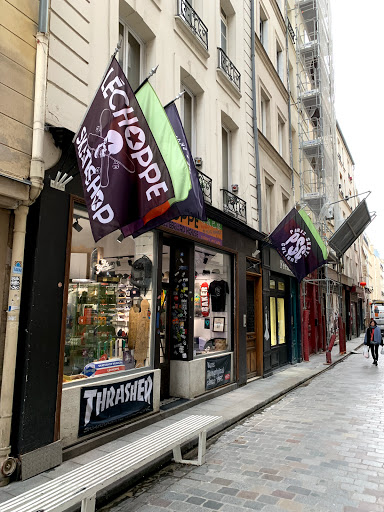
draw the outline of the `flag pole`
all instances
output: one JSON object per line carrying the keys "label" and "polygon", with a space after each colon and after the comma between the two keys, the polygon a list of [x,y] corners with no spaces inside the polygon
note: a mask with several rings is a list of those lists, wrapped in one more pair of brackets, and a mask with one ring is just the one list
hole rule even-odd
{"label": "flag pole", "polygon": [[150,72],[146,78],[142,81],[138,87],[134,92],[135,95],[148,80],[156,73],[159,66],[158,64],[156,67],[152,68]]}
{"label": "flag pole", "polygon": [[186,90],[182,91],[171,101],[164,106],[164,110],[166,108],[180,98],[186,91],[184,91]]}
{"label": "flag pole", "polygon": [[[111,56],[110,60],[108,64],[102,80],[101,83],[102,83],[106,75],[108,69],[115,58],[117,53],[118,53],[121,48],[121,44],[122,43],[118,42],[114,52]],[[92,99],[89,103],[89,104],[79,125],[81,127],[95,98],[100,86],[98,86],[94,94]],[[79,130],[78,129],[72,140],[73,144],[78,134]]]}

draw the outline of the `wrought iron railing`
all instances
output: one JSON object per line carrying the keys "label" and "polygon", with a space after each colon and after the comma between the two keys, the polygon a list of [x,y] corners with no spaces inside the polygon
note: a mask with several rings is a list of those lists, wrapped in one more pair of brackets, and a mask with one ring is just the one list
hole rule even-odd
{"label": "wrought iron railing", "polygon": [[198,171],[198,175],[199,181],[203,196],[204,201],[209,204],[212,204],[212,179],[210,178],[200,171]]}
{"label": "wrought iron railing", "polygon": [[289,34],[293,43],[294,45],[295,43],[295,32],[291,24],[289,19],[287,19],[287,26]]}
{"label": "wrought iron railing", "polygon": [[229,79],[235,86],[240,92],[240,82],[241,76],[239,72],[223,50],[221,48],[217,48],[218,50],[218,67],[226,74]]}
{"label": "wrought iron railing", "polygon": [[246,202],[234,194],[225,189],[221,189],[223,192],[223,210],[224,212],[234,216],[245,223],[247,219],[246,214]]}
{"label": "wrought iron railing", "polygon": [[194,34],[208,51],[208,29],[192,7],[187,0],[178,0],[178,16],[184,20],[190,28]]}

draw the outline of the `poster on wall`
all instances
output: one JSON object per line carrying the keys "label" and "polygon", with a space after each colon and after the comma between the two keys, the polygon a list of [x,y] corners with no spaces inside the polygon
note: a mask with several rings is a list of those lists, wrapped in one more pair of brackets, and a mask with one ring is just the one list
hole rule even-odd
{"label": "poster on wall", "polygon": [[206,380],[205,389],[207,390],[222,386],[231,382],[231,356],[232,355],[228,354],[220,357],[206,359]]}
{"label": "poster on wall", "polygon": [[80,410],[78,435],[80,437],[128,419],[136,415],[153,411],[153,375],[155,374],[151,373],[142,377],[114,383],[87,387],[82,387],[80,394]]}

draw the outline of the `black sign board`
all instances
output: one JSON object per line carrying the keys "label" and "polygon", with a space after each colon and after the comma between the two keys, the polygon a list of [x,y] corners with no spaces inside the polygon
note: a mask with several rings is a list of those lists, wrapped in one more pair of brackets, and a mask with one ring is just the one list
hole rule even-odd
{"label": "black sign board", "polygon": [[103,429],[113,424],[118,423],[136,415],[148,412],[153,411],[153,375],[155,374],[151,373],[144,376],[124,381],[86,387],[81,388],[80,401],[79,436],[83,436],[98,430]]}
{"label": "black sign board", "polygon": [[231,356],[232,355],[228,354],[223,356],[212,358],[206,358],[206,380],[205,389],[207,390],[222,386],[226,384],[230,383],[231,377]]}
{"label": "black sign board", "polygon": [[332,236],[329,240],[329,246],[333,248],[339,257],[341,257],[362,233],[372,220],[367,205],[365,198],[355,209]]}

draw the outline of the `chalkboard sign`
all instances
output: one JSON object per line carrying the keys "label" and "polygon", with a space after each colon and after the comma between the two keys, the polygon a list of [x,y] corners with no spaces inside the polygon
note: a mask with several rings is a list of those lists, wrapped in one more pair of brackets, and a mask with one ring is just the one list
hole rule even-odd
{"label": "chalkboard sign", "polygon": [[228,354],[223,356],[212,358],[206,358],[206,382],[205,389],[207,390],[222,386],[231,382],[231,356],[232,355]]}

